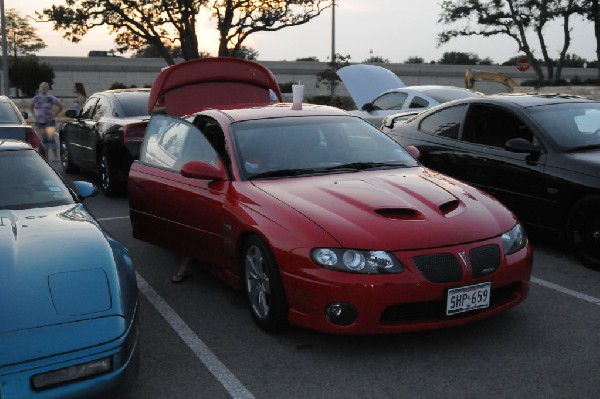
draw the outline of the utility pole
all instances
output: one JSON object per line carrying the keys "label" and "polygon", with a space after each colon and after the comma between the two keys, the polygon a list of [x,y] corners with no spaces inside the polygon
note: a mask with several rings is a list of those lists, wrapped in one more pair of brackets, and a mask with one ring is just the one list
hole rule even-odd
{"label": "utility pole", "polygon": [[[331,67],[335,70],[336,61],[335,44],[335,10],[336,4],[335,0],[332,0],[332,28],[331,51]],[[335,97],[336,81],[332,79],[330,83],[330,104],[333,105],[335,104]]]}
{"label": "utility pole", "polygon": [[0,17],[1,29],[2,41],[1,45],[2,49],[2,60],[3,72],[2,76],[3,84],[4,89],[3,94],[7,96],[9,95],[9,87],[8,60],[8,51],[6,31],[6,20],[5,13],[4,0],[0,0]]}

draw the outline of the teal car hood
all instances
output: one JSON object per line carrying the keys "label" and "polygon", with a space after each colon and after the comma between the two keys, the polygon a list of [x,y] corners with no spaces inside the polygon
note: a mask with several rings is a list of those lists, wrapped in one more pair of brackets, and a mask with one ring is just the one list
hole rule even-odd
{"label": "teal car hood", "polygon": [[115,259],[107,236],[81,204],[56,207],[21,210],[0,210],[0,343],[2,334],[52,326],[110,315],[114,306],[110,286],[116,284]]}

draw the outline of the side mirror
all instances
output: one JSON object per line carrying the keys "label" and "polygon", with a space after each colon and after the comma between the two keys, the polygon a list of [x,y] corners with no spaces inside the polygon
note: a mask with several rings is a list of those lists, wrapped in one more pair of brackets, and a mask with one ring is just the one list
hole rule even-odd
{"label": "side mirror", "polygon": [[77,116],[77,112],[74,110],[70,109],[65,112],[65,116],[69,118],[76,118]]}
{"label": "side mirror", "polygon": [[373,104],[371,103],[365,103],[361,108],[362,110],[370,113],[374,108]]}
{"label": "side mirror", "polygon": [[523,138],[514,138],[508,140],[505,144],[505,149],[512,152],[519,153],[538,153],[541,151],[540,147]]}
{"label": "side mirror", "polygon": [[28,119],[29,117],[29,116],[28,112],[24,111],[21,111],[21,115],[22,115],[24,119]]}
{"label": "side mirror", "polygon": [[418,160],[419,160],[421,156],[420,152],[418,148],[412,145],[408,145],[410,146],[406,146],[405,149],[412,157]]}
{"label": "side mirror", "polygon": [[73,183],[78,194],[80,199],[82,200],[86,198],[93,197],[97,195],[98,191],[95,185],[92,183],[84,181],[75,181]]}
{"label": "side mirror", "polygon": [[185,177],[204,180],[217,181],[222,181],[227,180],[228,177],[224,167],[221,161],[217,159],[217,167],[214,166],[204,161],[190,161],[184,164],[181,169],[181,175]]}

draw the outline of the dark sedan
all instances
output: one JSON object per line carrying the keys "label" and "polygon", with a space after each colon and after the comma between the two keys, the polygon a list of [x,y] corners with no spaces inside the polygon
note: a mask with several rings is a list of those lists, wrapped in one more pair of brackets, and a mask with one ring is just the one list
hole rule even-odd
{"label": "dark sedan", "polygon": [[0,139],[13,139],[23,141],[28,143],[45,157],[47,152],[42,144],[39,134],[25,121],[28,116],[27,112],[21,112],[11,99],[5,96],[0,96]]}
{"label": "dark sedan", "polygon": [[131,164],[139,155],[139,149],[145,132],[146,122],[149,117],[147,108],[149,93],[149,89],[134,89],[111,90],[99,92],[90,96],[83,106],[79,116],[73,110],[69,110],[64,114],[73,119],[62,126],[60,133],[60,147],[62,168],[68,173],[77,172],[79,168],[90,170],[99,174],[102,189],[106,196],[114,196],[124,193],[128,174]]}
{"label": "dark sedan", "polygon": [[461,100],[435,107],[391,128],[382,129],[403,146],[414,145],[421,151],[420,161],[426,166],[472,184],[493,195],[514,211],[522,222],[534,229],[558,233],[566,239],[585,264],[600,271],[600,102],[580,97],[561,95],[499,95]]}

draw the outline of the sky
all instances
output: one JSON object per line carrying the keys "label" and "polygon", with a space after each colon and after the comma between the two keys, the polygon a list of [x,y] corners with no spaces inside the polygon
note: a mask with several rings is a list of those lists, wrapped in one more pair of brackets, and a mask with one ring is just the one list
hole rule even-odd
{"label": "sky", "polygon": [[[350,55],[350,62],[360,63],[371,56],[379,56],[395,63],[400,63],[411,57],[422,57],[426,62],[439,60],[444,52],[455,51],[473,53],[483,59],[488,57],[498,64],[520,54],[515,41],[507,36],[499,36],[491,38],[459,38],[441,46],[436,46],[436,38],[442,27],[438,22],[441,0],[338,0],[335,15],[335,52],[344,55]],[[332,10],[327,10],[322,15],[302,26],[286,28],[277,32],[255,33],[243,43],[259,52],[258,61],[292,61],[298,58],[315,57],[324,62],[328,61],[332,50]],[[63,38],[60,33],[53,31],[52,24],[30,21],[48,46],[36,54],[43,56],[86,56],[90,50],[110,50],[114,46],[107,28],[93,28],[80,43],[74,44]],[[580,18],[572,18],[572,38],[569,52],[591,61],[596,59],[595,50],[595,39],[592,24]],[[199,16],[198,37],[201,50],[216,55],[218,35],[215,22],[206,12]],[[15,8],[23,15],[35,16],[35,12],[51,6],[64,4],[66,0],[4,0],[5,9]],[[547,29],[545,35],[551,57],[557,58],[562,44],[562,26],[557,23]],[[534,53],[542,57],[538,48]]]}

